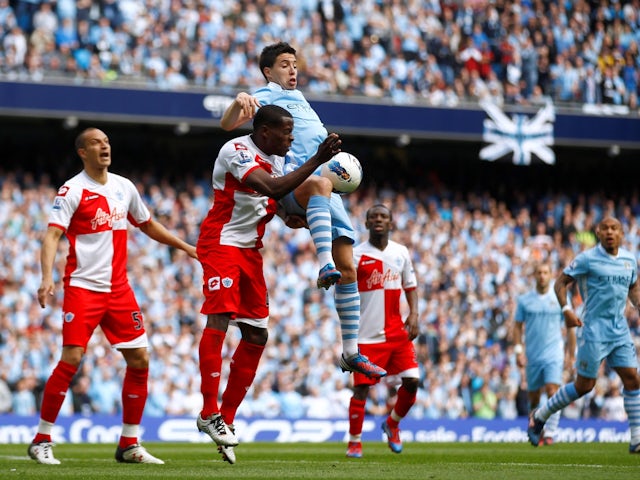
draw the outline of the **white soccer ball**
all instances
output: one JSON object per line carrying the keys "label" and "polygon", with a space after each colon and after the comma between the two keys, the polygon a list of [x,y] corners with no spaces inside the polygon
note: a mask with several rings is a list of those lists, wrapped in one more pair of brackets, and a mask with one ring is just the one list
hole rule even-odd
{"label": "white soccer ball", "polygon": [[361,182],[363,173],[360,163],[356,157],[349,153],[343,151],[338,153],[328,161],[322,165],[321,171],[321,175],[332,181],[334,192],[342,194],[351,193],[357,189]]}

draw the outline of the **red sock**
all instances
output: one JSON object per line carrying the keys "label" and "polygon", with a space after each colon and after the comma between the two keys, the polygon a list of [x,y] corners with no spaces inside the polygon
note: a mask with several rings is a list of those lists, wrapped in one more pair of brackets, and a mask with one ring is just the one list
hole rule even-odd
{"label": "red sock", "polygon": [[121,436],[119,442],[119,447],[123,449],[135,444],[138,443],[138,439],[135,437],[127,437]]}
{"label": "red sock", "polygon": [[51,435],[47,434],[37,433],[34,438],[32,442],[32,443],[51,442],[52,440]]}
{"label": "red sock", "polygon": [[201,390],[203,397],[203,408],[201,414],[202,418],[208,418],[211,414],[219,412],[218,402],[217,402],[221,371],[222,361],[222,349],[223,343],[226,333],[212,328],[205,328],[202,335],[199,346],[199,362],[201,377]]}
{"label": "red sock", "polygon": [[78,368],[60,360],[52,373],[45,386],[42,399],[41,410],[41,417],[45,422],[55,423],[60,410],[71,382]]}
{"label": "red sock", "polygon": [[245,396],[255,377],[259,362],[265,347],[261,345],[247,342],[241,339],[233,356],[227,385],[222,396],[222,402],[221,413],[226,424],[232,424],[237,410]]}
{"label": "red sock", "polygon": [[123,418],[123,424],[140,425],[148,393],[148,368],[135,368],[127,367],[123,383],[122,394]]}
{"label": "red sock", "polygon": [[[397,400],[393,410],[398,417],[404,418],[410,409],[414,404],[416,400],[416,392],[410,392],[403,387],[405,386],[401,386],[398,390],[397,396]],[[390,426],[394,427],[398,427],[398,422],[394,420],[389,416],[387,420]]]}
{"label": "red sock", "polygon": [[362,432],[362,428],[365,414],[365,410],[366,400],[360,400],[352,397],[350,401],[349,408],[349,435],[360,435]]}

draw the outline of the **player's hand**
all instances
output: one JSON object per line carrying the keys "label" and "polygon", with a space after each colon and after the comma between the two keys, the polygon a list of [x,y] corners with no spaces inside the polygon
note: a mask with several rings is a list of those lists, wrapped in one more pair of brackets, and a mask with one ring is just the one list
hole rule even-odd
{"label": "player's hand", "polygon": [[52,281],[43,281],[38,289],[37,293],[38,301],[41,307],[41,308],[45,308],[47,299],[47,297],[54,295],[54,285]]}
{"label": "player's hand", "polygon": [[567,328],[577,327],[581,327],[583,326],[583,322],[581,320],[573,310],[566,310],[564,313],[565,324]]}
{"label": "player's hand", "polygon": [[516,363],[518,367],[524,367],[526,364],[526,357],[524,353],[518,353],[520,354],[516,354]]}
{"label": "player's hand", "polygon": [[408,315],[407,319],[406,319],[404,327],[407,332],[408,336],[411,341],[415,339],[419,334],[418,317],[418,313],[413,313]]}
{"label": "player's hand", "polygon": [[305,217],[300,215],[287,215],[284,220],[285,224],[290,228],[294,229],[303,228],[309,228]]}
{"label": "player's hand", "polygon": [[185,250],[185,251],[191,258],[198,259],[197,250],[196,252],[196,247],[192,245],[188,245],[187,249],[186,247]]}
{"label": "player's hand", "polygon": [[241,110],[242,117],[245,118],[250,119],[254,117],[255,113],[261,106],[260,102],[254,97],[245,92],[241,92],[237,94],[235,101],[240,106]]}
{"label": "player's hand", "polygon": [[331,159],[334,156],[341,151],[341,144],[342,142],[337,133],[330,133],[324,141],[320,145],[316,153],[313,158],[320,164],[324,163]]}

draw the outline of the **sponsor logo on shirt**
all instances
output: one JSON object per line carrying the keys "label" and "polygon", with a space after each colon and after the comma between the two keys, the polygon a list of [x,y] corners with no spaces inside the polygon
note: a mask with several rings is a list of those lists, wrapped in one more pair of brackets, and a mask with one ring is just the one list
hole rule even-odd
{"label": "sponsor logo on shirt", "polygon": [[68,191],[69,191],[69,187],[65,185],[64,185],[60,187],[57,193],[58,196],[65,196]]}
{"label": "sponsor logo on shirt", "polygon": [[93,200],[99,198],[99,195],[97,194],[92,194],[94,195],[89,195],[84,198],[85,201],[88,201]]}
{"label": "sponsor logo on shirt", "polygon": [[126,213],[123,211],[118,211],[117,209],[110,213],[106,212],[100,208],[98,208],[95,216],[91,221],[91,225],[94,230],[103,225],[108,224],[109,227],[112,227],[114,222],[122,219],[126,217]]}
{"label": "sponsor logo on shirt", "polygon": [[368,288],[373,288],[377,286],[385,287],[384,286],[386,282],[394,282],[400,280],[400,274],[389,269],[385,272],[381,272],[376,269],[371,272],[370,277],[366,280],[366,284]]}
{"label": "sponsor logo on shirt", "polygon": [[207,281],[207,287],[209,291],[221,290],[220,289],[220,278],[221,277],[218,276],[214,277],[210,277]]}
{"label": "sponsor logo on shirt", "polygon": [[251,155],[245,150],[241,150],[237,153],[240,159],[240,163],[243,164],[250,163],[252,160]]}

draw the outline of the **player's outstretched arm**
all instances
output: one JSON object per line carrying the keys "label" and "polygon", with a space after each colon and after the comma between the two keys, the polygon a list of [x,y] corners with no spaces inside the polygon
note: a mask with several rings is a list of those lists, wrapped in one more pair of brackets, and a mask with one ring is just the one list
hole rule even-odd
{"label": "player's outstretched arm", "polygon": [[278,200],[296,188],[321,165],[331,159],[336,153],[340,152],[341,140],[337,134],[331,133],[327,137],[320,145],[316,153],[308,160],[295,170],[281,177],[273,177],[265,170],[261,168],[257,168],[252,171],[244,181],[245,184],[258,192],[274,199]]}
{"label": "player's outstretched arm", "polygon": [[220,125],[224,130],[229,131],[233,130],[244,124],[253,118],[255,112],[261,105],[259,101],[256,98],[245,92],[240,92],[229,107],[225,111],[220,121]]}
{"label": "player's outstretched arm", "polygon": [[197,259],[196,248],[181,239],[170,232],[160,223],[152,219],[150,221],[139,226],[140,230],[151,238],[163,244],[183,250],[192,258]]}

